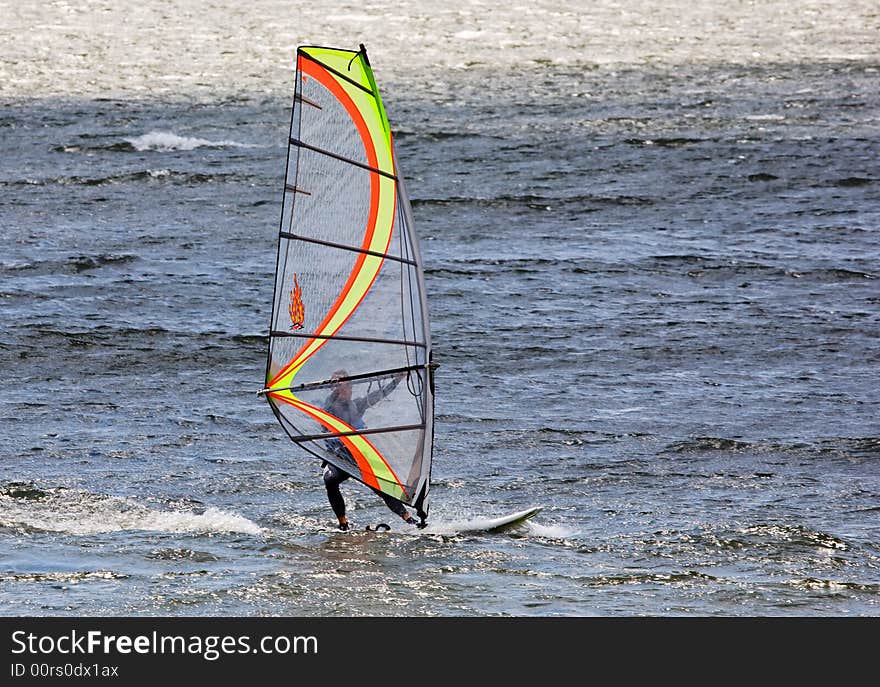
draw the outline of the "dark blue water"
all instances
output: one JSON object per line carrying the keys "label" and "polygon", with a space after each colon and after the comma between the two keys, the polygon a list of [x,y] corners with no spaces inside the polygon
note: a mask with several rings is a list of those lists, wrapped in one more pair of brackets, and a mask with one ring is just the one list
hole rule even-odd
{"label": "dark blue water", "polygon": [[[527,525],[504,534],[439,536],[334,532],[316,461],[290,444],[256,391],[262,386],[290,99],[246,92],[237,98],[144,100],[19,99],[0,103],[0,434],[0,612],[6,615],[879,615],[880,579],[880,150],[876,64],[819,62],[767,67],[717,64],[648,68],[521,67],[499,82],[477,68],[445,73],[443,83],[388,82],[383,89],[425,256],[437,370],[437,417],[432,522],[499,515],[539,503],[545,510]],[[359,527],[388,518],[381,501],[360,486],[346,483],[351,518]]]}

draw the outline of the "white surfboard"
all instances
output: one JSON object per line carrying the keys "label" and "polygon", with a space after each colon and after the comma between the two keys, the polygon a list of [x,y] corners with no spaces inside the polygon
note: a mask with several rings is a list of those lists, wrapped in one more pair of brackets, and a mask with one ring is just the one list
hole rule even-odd
{"label": "white surfboard", "polygon": [[535,515],[542,510],[542,506],[536,506],[500,517],[490,518],[479,518],[463,521],[429,523],[425,528],[415,531],[434,534],[453,534],[487,532],[501,532],[516,527]]}

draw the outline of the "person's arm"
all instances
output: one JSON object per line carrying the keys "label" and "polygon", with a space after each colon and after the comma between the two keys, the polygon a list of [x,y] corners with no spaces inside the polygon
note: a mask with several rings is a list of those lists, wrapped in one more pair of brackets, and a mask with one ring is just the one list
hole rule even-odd
{"label": "person's arm", "polygon": [[366,409],[377,403],[395,390],[398,385],[400,380],[405,376],[405,373],[399,373],[386,385],[370,393],[364,397],[358,400],[358,409],[361,413]]}

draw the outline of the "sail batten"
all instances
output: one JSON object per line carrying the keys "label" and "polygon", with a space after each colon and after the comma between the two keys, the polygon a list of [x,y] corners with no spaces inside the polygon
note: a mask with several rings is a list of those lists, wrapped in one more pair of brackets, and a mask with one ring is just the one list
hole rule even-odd
{"label": "sail batten", "polygon": [[299,48],[290,128],[266,373],[263,395],[291,441],[309,454],[332,464],[367,485],[415,508],[421,518],[427,518],[433,445],[433,369],[423,265],[413,227],[411,207],[398,166],[387,116],[365,50],[356,51],[309,46]]}
{"label": "sail batten", "polygon": [[370,255],[406,263],[412,265],[418,264],[413,260],[387,253],[381,253],[374,251],[368,250],[355,246],[349,246],[342,244],[287,232],[281,232],[280,236],[285,239],[307,241],[337,248]]}
{"label": "sail batten", "polygon": [[330,439],[355,435],[365,435],[407,431],[424,429],[424,425],[418,424],[414,425],[405,425],[376,429],[353,430],[342,432],[337,432],[291,437],[292,442],[297,443],[322,439]]}
{"label": "sail batten", "polygon": [[396,181],[397,177],[392,173],[385,170],[379,169],[345,157],[319,147],[311,145],[295,138],[290,138],[289,143],[295,146],[301,147],[358,167],[374,173],[379,174]]}

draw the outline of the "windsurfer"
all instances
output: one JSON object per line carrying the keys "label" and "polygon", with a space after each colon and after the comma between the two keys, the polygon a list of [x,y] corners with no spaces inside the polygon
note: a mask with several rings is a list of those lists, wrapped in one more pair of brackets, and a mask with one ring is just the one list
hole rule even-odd
{"label": "windsurfer", "polygon": [[[357,399],[352,399],[352,384],[345,370],[336,370],[330,378],[337,381],[322,408],[355,429],[362,429],[366,427],[362,414],[370,407],[389,395],[406,375],[405,372],[398,373],[389,383]],[[346,505],[338,486],[351,476],[333,464],[323,462],[323,478],[330,504],[337,518],[340,530],[347,530]],[[411,516],[401,502],[371,487],[373,491],[379,495],[391,510],[409,524],[417,526],[417,521]],[[340,439],[328,439],[326,443],[327,448],[341,458],[354,464],[354,458]]]}

